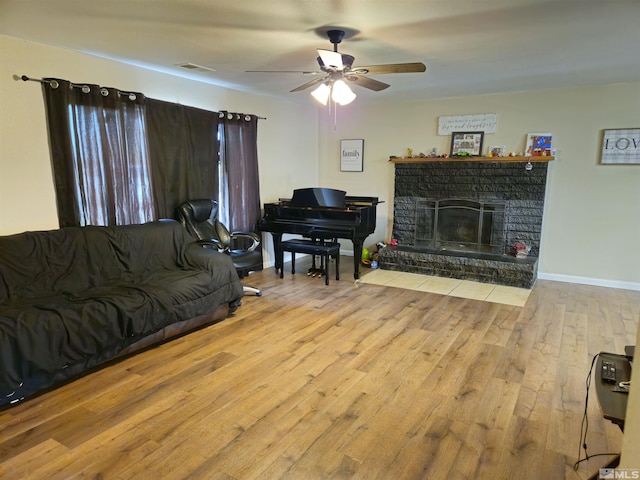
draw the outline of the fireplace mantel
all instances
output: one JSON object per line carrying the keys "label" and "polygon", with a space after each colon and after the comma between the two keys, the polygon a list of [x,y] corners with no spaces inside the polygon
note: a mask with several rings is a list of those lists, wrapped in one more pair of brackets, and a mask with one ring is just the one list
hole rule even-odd
{"label": "fireplace mantel", "polygon": [[390,157],[389,161],[393,163],[419,163],[442,162],[449,162],[453,163],[466,162],[533,162],[547,162],[552,161],[556,158],[553,156],[523,156],[501,157],[485,157],[463,156],[461,157]]}

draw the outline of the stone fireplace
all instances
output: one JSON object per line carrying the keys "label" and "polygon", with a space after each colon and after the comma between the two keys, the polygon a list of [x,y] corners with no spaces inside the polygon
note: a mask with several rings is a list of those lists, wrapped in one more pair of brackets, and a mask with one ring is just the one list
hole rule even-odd
{"label": "stone fireplace", "polygon": [[[395,181],[393,238],[397,238],[398,246],[380,249],[379,268],[480,281],[490,283],[530,288],[536,280],[547,171],[547,162],[535,162],[532,169],[525,168],[527,162],[473,161],[450,160],[395,164]],[[532,248],[527,258],[515,258],[515,243],[523,243]]]}

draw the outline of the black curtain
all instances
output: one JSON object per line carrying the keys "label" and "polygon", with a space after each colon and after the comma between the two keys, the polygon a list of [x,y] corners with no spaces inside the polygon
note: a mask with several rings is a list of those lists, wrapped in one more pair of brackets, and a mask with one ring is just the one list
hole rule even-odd
{"label": "black curtain", "polygon": [[219,179],[218,172],[219,151],[218,132],[218,113],[154,99],[147,99],[145,107],[151,171],[155,200],[156,211],[159,218],[173,218],[176,207],[184,201],[203,198],[217,199]]}
{"label": "black curtain", "polygon": [[145,97],[139,93],[124,92],[95,85],[80,85],[57,79],[45,79],[43,83],[45,94],[60,226],[109,225],[143,223],[160,218],[173,218],[177,206],[184,201],[202,198],[218,199],[221,213],[220,219],[232,231],[255,231],[261,213],[257,151],[257,116],[225,112],[213,112]]}
{"label": "black curtain", "polygon": [[220,112],[220,126],[221,154],[223,165],[223,176],[226,180],[221,187],[219,202],[225,214],[228,218],[224,219],[229,229],[233,231],[257,231],[257,223],[261,216],[257,143],[257,128],[258,118],[254,115]]}
{"label": "black curtain", "polygon": [[61,79],[45,79],[43,85],[47,114],[59,220],[60,226],[129,224],[146,222],[155,219],[152,187],[148,181],[149,175],[148,155],[144,121],[144,96],[139,93],[124,93],[114,89],[87,84],[75,84]]}

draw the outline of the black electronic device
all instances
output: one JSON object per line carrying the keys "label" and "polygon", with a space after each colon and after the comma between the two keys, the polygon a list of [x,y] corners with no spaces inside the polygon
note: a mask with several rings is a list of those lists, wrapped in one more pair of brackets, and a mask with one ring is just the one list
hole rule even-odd
{"label": "black electronic device", "polygon": [[[626,415],[627,401],[628,395],[624,395],[620,389],[620,385],[630,381],[631,375],[631,363],[625,355],[602,352],[597,355],[596,372],[600,370],[600,379],[596,382],[596,390],[598,398],[604,417],[609,420],[618,425],[624,430],[624,423]],[[605,379],[605,364],[607,365],[606,375]]]}
{"label": "black electronic device", "polygon": [[[603,352],[598,353],[593,360],[596,365],[596,371],[600,369],[600,378],[595,383],[595,389],[602,413],[604,418],[615,424],[624,432],[627,407],[628,393],[630,381],[631,373],[631,363],[628,355],[629,351],[625,348],[625,355]],[[584,430],[581,434],[580,443],[586,454],[586,441],[588,422],[585,424],[587,417],[587,406],[585,405],[583,422]],[[621,456],[617,455],[604,467],[614,469],[618,464]],[[586,401],[588,404],[588,395],[592,369],[587,378],[587,394]],[[603,477],[594,474],[589,480]],[[579,459],[576,465],[583,461]],[[588,454],[585,460],[589,459]]]}
{"label": "black electronic device", "polygon": [[602,379],[608,382],[615,383],[616,381],[616,368],[615,363],[611,361],[607,361],[603,360],[601,366],[601,375]]}

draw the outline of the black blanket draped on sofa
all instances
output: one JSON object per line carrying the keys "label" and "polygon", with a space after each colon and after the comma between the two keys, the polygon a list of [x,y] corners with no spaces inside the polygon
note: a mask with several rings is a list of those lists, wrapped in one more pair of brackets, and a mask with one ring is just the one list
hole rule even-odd
{"label": "black blanket draped on sofa", "polygon": [[215,312],[221,306],[227,307],[242,298],[242,286],[228,256],[204,249],[193,243],[193,238],[175,221],[163,221],[146,224],[111,227],[73,227],[45,232],[29,232],[0,238],[0,405],[8,403],[78,374],[91,367],[113,358],[142,339],[176,323]]}

